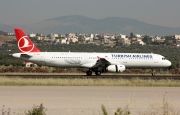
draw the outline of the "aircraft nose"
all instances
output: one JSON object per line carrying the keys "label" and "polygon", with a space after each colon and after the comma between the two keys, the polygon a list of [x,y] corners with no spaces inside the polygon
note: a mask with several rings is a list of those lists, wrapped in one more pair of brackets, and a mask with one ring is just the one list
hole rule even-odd
{"label": "aircraft nose", "polygon": [[167,66],[171,66],[172,63],[168,60],[167,61]]}

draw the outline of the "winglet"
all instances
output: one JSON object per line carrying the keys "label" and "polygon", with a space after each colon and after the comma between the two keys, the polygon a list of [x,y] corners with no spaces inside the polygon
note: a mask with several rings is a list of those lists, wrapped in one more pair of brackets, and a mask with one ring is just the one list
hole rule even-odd
{"label": "winglet", "polygon": [[31,52],[40,52],[40,51],[30,39],[25,33],[22,29],[18,28],[16,28],[14,29],[16,36],[16,38],[19,50],[20,53]]}

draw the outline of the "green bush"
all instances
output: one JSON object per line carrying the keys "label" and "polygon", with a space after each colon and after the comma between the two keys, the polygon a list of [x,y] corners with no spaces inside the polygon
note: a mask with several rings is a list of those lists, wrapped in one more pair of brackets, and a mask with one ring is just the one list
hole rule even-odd
{"label": "green bush", "polygon": [[[115,115],[130,115],[131,113],[129,110],[128,106],[127,105],[125,109],[119,108],[118,107],[114,114]],[[104,105],[101,106],[101,107],[103,114],[104,115],[108,115],[108,113]]]}
{"label": "green bush", "polygon": [[30,110],[27,111],[29,112],[25,112],[25,115],[46,115],[45,110],[46,112],[45,106],[44,108],[43,104],[40,104],[40,106],[32,106],[34,107]]}

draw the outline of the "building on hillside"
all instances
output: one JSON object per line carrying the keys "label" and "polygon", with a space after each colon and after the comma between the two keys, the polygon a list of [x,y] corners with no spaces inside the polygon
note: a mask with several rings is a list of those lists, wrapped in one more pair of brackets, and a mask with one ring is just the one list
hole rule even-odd
{"label": "building on hillside", "polygon": [[142,36],[138,34],[136,34],[135,37],[137,38],[141,38]]}
{"label": "building on hillside", "polygon": [[102,41],[103,43],[108,44],[110,43],[110,40],[108,38],[104,38]]}
{"label": "building on hillside", "polygon": [[90,34],[90,38],[93,39],[94,38],[94,34]]}
{"label": "building on hillside", "polygon": [[50,37],[52,41],[55,40],[56,36],[55,38],[55,34],[50,34]]}
{"label": "building on hillside", "polygon": [[41,36],[37,36],[37,40],[43,40],[43,37]]}
{"label": "building on hillside", "polygon": [[126,38],[126,35],[120,34],[120,38]]}
{"label": "building on hillside", "polygon": [[12,33],[7,33],[8,36],[14,36],[16,34]]}
{"label": "building on hillside", "polygon": [[141,45],[145,45],[147,44],[142,41],[140,39],[139,41],[135,41],[134,44]]}
{"label": "building on hillside", "polygon": [[130,39],[128,38],[122,38],[120,39],[120,43],[122,43],[124,45],[130,45],[131,43]]}
{"label": "building on hillside", "polygon": [[77,43],[78,42],[78,38],[73,38],[70,40],[74,43]]}
{"label": "building on hillside", "polygon": [[72,38],[76,37],[76,34],[74,33],[70,33],[66,35],[68,36],[66,37]]}
{"label": "building on hillside", "polygon": [[32,33],[28,35],[30,36],[28,37],[36,37],[36,34]]}
{"label": "building on hillside", "polygon": [[59,34],[57,34],[52,33],[51,32],[50,37],[53,38],[59,37]]}
{"label": "building on hillside", "polygon": [[65,38],[67,36],[64,34],[60,34],[59,37],[61,38]]}
{"label": "building on hillside", "polygon": [[154,42],[163,43],[165,40],[165,38],[161,38],[159,39],[155,39]]}
{"label": "building on hillside", "polygon": [[180,46],[180,40],[176,40],[176,44],[179,48]]}
{"label": "building on hillside", "polygon": [[180,40],[180,35],[174,35],[174,37],[176,40]]}
{"label": "building on hillside", "polygon": [[61,39],[61,44],[67,44],[67,38],[63,38],[65,39]]}
{"label": "building on hillside", "polygon": [[55,41],[56,44],[60,42],[60,39],[58,39],[56,40]]}
{"label": "building on hillside", "polygon": [[84,41],[86,42],[87,41],[91,41],[91,38],[88,36],[84,36]]}

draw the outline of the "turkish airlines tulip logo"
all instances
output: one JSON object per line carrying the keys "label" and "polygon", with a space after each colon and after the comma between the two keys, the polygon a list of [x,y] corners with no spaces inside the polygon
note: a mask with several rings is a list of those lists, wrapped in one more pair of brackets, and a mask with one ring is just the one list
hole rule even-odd
{"label": "turkish airlines tulip logo", "polygon": [[18,42],[18,46],[20,51],[23,52],[31,52],[33,50],[34,46],[35,45],[31,43],[28,39],[29,39],[28,36],[24,36],[20,38]]}

